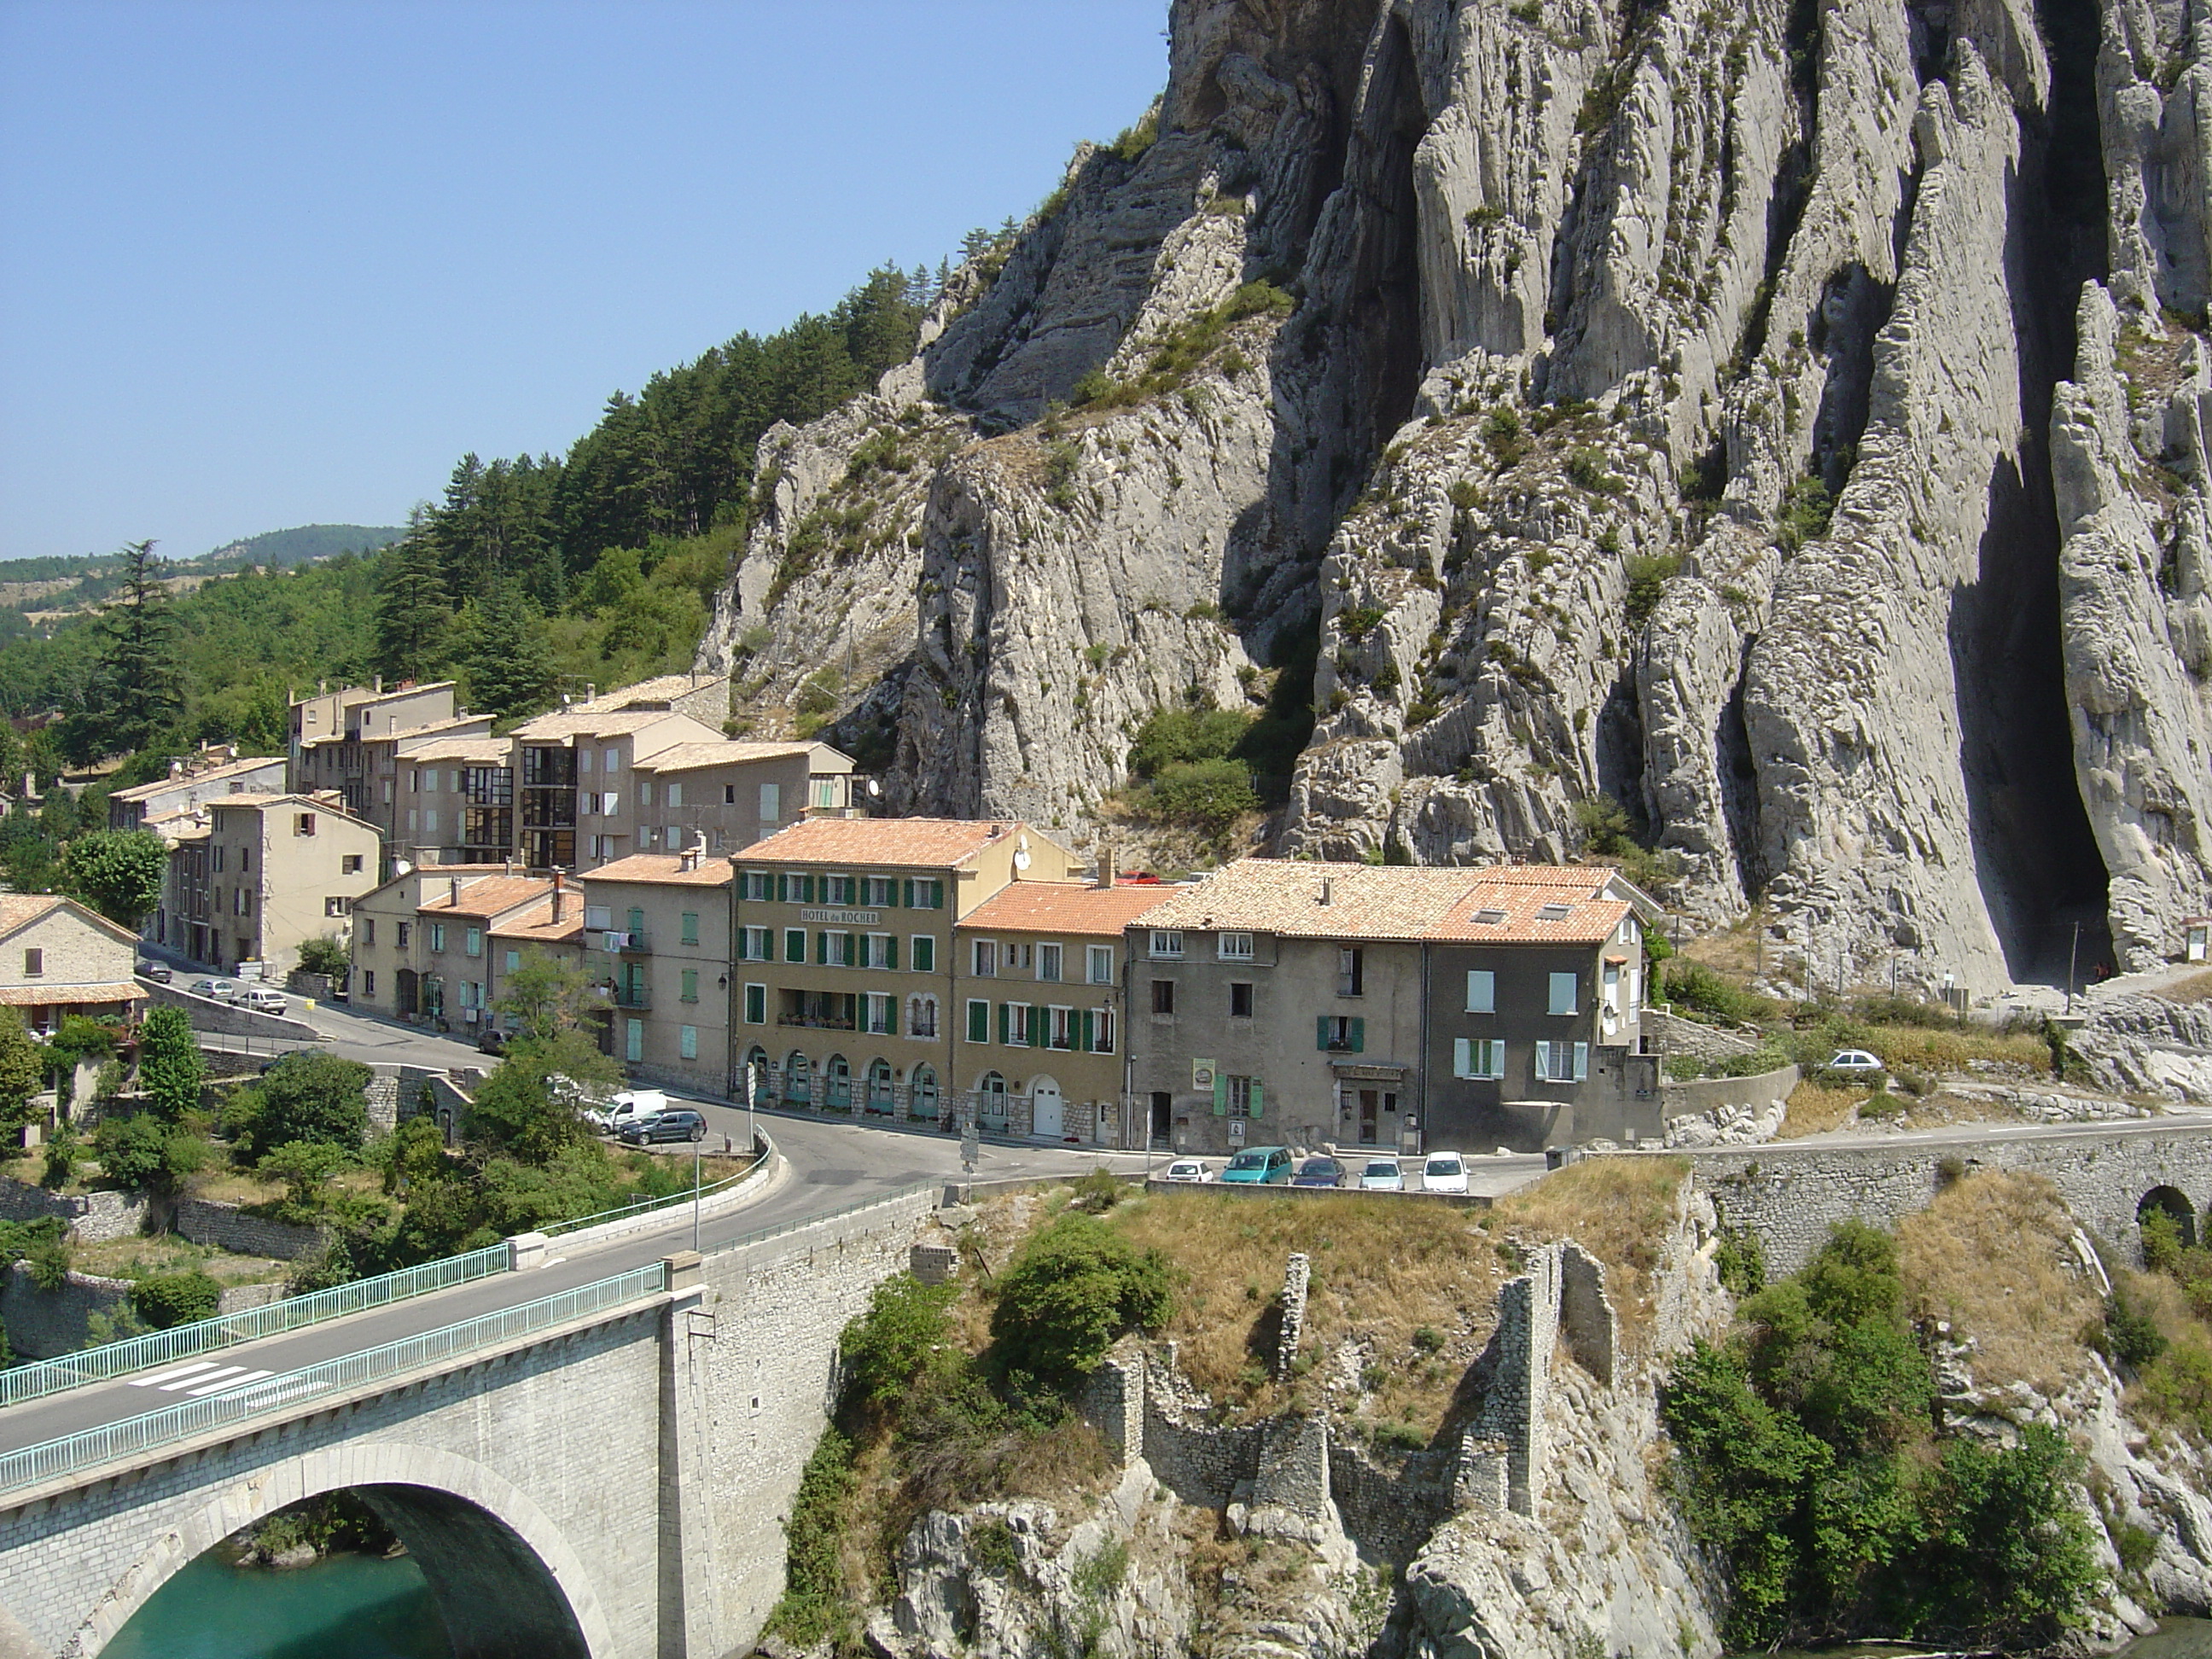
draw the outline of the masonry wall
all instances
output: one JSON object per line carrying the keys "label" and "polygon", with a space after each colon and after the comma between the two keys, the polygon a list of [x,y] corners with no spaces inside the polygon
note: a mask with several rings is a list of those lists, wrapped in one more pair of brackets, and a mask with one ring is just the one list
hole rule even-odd
{"label": "masonry wall", "polygon": [[1711,1079],[1662,1085],[1663,1115],[1668,1119],[1713,1111],[1723,1107],[1742,1107],[1759,1112],[1778,1101],[1786,1101],[1800,1079],[1800,1069],[1794,1065],[1747,1078]]}
{"label": "masonry wall", "polygon": [[173,1231],[190,1242],[240,1254],[292,1261],[320,1249],[328,1237],[323,1229],[293,1225],[246,1214],[238,1205],[186,1197],[177,1202]]}
{"label": "masonry wall", "polygon": [[21,1222],[54,1217],[67,1223],[72,1237],[81,1243],[101,1243],[144,1231],[150,1203],[146,1194],[103,1191],[66,1195],[11,1179],[0,1178],[0,1220]]}
{"label": "masonry wall", "polygon": [[322,1034],[304,1021],[257,1012],[193,994],[178,985],[156,983],[144,988],[153,1005],[177,1007],[185,1012],[193,1030],[235,1036],[313,1042],[322,1041]]}
{"label": "masonry wall", "polygon": [[[93,1316],[112,1316],[129,1303],[132,1281],[71,1273],[63,1285],[51,1291],[38,1286],[27,1263],[16,1262],[0,1282],[0,1324],[4,1324],[11,1348],[18,1359],[49,1358],[79,1351],[94,1343]],[[218,1313],[230,1313],[261,1305],[281,1296],[282,1285],[268,1284],[224,1288],[218,1303]]]}

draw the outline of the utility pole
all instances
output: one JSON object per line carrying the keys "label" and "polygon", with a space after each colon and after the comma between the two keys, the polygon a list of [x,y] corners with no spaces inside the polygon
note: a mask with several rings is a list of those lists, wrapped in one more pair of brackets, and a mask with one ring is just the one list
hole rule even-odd
{"label": "utility pole", "polygon": [[700,1252],[701,1246],[702,1188],[701,1184],[702,1135],[693,1139],[694,1158],[694,1229],[693,1249],[695,1253]]}
{"label": "utility pole", "polygon": [[2066,1011],[2069,1015],[2073,1012],[2081,922],[2077,920],[2073,924],[2066,995]]}

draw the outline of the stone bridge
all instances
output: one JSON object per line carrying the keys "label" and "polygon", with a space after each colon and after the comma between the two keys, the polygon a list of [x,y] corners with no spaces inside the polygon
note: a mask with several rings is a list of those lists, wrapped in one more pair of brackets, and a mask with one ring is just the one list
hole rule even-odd
{"label": "stone bridge", "polygon": [[0,1495],[0,1659],[91,1659],[173,1574],[229,1534],[298,1500],[343,1488],[361,1496],[404,1541],[429,1581],[459,1659],[639,1659],[724,1655],[750,1644],[782,1586],[784,1517],[830,1401],[838,1333],[881,1280],[906,1264],[915,1220],[931,1200],[916,1194],[701,1258],[671,1256],[665,1290],[415,1372],[324,1393],[155,1451]]}
{"label": "stone bridge", "polygon": [[2189,1243],[2212,1236],[2212,1122],[2153,1121],[2063,1129],[1975,1127],[1930,1135],[1827,1144],[1780,1143],[1689,1152],[1698,1187],[1711,1197],[1729,1224],[1752,1228],[1761,1239],[1771,1275],[1795,1273],[1817,1251],[1834,1222],[1855,1217],[1887,1226],[1924,1207],[1948,1179],[1974,1170],[2021,1170],[2048,1177],[2082,1224],[2105,1243],[2133,1254],[2140,1212],[2154,1203],[2174,1215]]}

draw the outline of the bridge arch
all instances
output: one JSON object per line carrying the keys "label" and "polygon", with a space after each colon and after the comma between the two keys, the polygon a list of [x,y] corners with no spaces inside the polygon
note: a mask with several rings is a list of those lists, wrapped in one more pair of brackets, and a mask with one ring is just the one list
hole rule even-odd
{"label": "bridge arch", "polygon": [[2137,1224],[2154,1210],[2162,1211],[2173,1219],[2184,1248],[2194,1247],[2198,1242],[2197,1221],[2194,1206],[2180,1190],[2168,1184],[2152,1188],[2139,1201],[2136,1209]]}
{"label": "bridge arch", "polygon": [[109,1587],[80,1626],[70,1651],[81,1659],[94,1659],[164,1583],[227,1536],[295,1503],[340,1489],[354,1491],[392,1529],[425,1573],[459,1659],[605,1659],[614,1648],[610,1623],[580,1559],[556,1526],[526,1493],[483,1465],[435,1449],[385,1442],[364,1442],[301,1455],[269,1468],[206,1503],[161,1537]]}

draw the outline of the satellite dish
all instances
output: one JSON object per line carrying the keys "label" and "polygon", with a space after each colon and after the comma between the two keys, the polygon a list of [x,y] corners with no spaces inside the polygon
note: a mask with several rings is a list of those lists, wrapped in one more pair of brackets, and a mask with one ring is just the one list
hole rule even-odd
{"label": "satellite dish", "polygon": [[879,781],[871,777],[866,782],[866,792],[871,798],[878,797],[881,793],[881,787]]}
{"label": "satellite dish", "polygon": [[394,860],[393,870],[396,876],[403,877],[411,872],[412,866],[410,861],[403,859]]}
{"label": "satellite dish", "polygon": [[1031,856],[1025,845],[1018,846],[1012,855],[1012,862],[1017,871],[1025,871],[1031,865]]}

